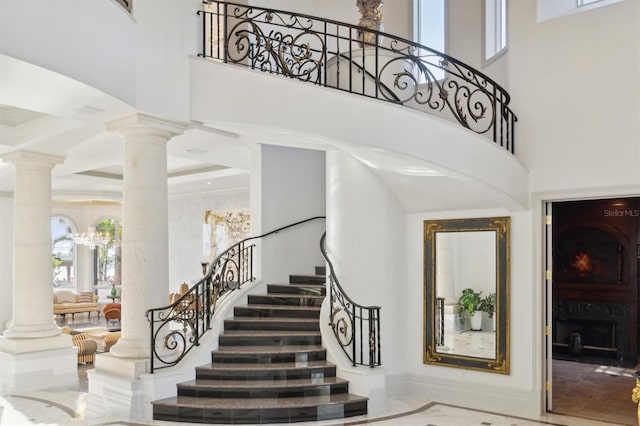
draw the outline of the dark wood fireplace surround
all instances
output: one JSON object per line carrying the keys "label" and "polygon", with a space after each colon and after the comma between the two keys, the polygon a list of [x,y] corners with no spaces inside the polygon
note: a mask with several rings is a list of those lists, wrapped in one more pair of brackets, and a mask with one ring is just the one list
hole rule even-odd
{"label": "dark wood fireplace surround", "polygon": [[[553,204],[552,218],[553,260],[552,282],[553,288],[553,317],[552,332],[554,357],[572,356],[632,367],[636,365],[638,353],[638,306],[638,265],[640,261],[640,198],[620,198],[616,199],[561,202]],[[575,333],[579,335],[580,351],[576,351]]]}

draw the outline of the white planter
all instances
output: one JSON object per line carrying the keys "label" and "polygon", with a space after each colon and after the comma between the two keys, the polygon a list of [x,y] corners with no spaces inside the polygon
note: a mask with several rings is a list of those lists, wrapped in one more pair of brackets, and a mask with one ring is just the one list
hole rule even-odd
{"label": "white planter", "polygon": [[470,315],[471,329],[471,330],[478,331],[482,329],[482,312],[480,311],[476,311],[474,315]]}

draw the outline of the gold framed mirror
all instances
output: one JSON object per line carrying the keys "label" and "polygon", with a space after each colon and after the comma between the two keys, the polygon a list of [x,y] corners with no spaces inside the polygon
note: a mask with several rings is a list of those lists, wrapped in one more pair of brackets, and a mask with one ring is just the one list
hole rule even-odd
{"label": "gold framed mirror", "polygon": [[509,337],[510,236],[510,217],[492,217],[487,218],[424,220],[424,324],[423,363],[433,364],[506,374],[510,374]]}

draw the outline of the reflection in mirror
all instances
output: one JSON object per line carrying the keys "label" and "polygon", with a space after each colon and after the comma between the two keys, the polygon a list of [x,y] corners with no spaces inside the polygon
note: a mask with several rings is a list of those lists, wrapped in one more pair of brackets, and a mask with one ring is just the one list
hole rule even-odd
{"label": "reflection in mirror", "polygon": [[[493,312],[485,311],[485,298],[496,292],[496,252],[492,248],[496,247],[496,231],[462,232],[437,232],[435,245],[437,254],[435,266],[436,282],[436,297],[444,299],[444,325],[443,334],[444,340],[442,345],[436,345],[436,351],[485,358],[495,358],[496,354],[495,330],[493,324]],[[467,290],[463,298],[463,290]]]}
{"label": "reflection in mirror", "polygon": [[508,319],[509,305],[508,297],[509,245],[509,217],[441,220],[424,222],[425,242],[425,329],[424,362],[497,372],[509,374],[509,323]]}

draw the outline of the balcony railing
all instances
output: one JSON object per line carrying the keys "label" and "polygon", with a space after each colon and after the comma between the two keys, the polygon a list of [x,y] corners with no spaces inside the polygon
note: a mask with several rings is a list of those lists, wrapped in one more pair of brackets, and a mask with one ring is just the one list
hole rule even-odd
{"label": "balcony railing", "polygon": [[351,24],[300,14],[212,0],[205,2],[204,10],[198,12],[202,19],[202,50],[200,56],[243,66],[369,97],[416,109],[458,123],[465,128],[489,138],[511,153],[515,153],[514,126],[517,119],[509,107],[510,96],[503,88],[481,72],[445,54],[405,39]]}

